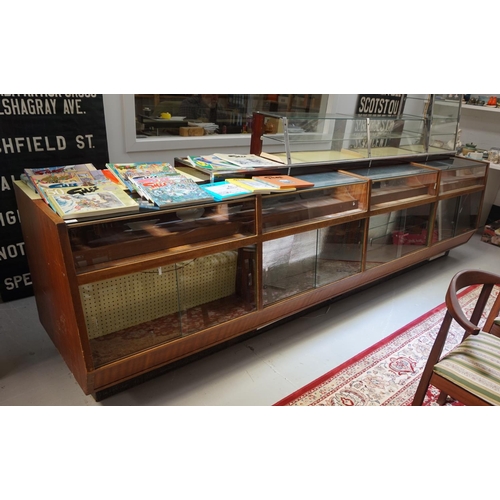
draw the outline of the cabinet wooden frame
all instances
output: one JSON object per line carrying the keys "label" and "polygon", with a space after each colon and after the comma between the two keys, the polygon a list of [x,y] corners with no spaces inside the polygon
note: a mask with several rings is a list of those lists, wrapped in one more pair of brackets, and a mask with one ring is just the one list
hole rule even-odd
{"label": "cabinet wooden frame", "polygon": [[[83,269],[76,269],[69,233],[69,225],[58,216],[40,199],[34,199],[25,185],[19,181],[15,181],[15,192],[22,223],[22,228],[40,321],[84,392],[98,398],[103,391],[160,368],[215,347],[313,307],[445,253],[469,240],[478,227],[472,228],[454,237],[435,242],[428,239],[427,244],[411,253],[369,269],[336,281],[264,306],[262,298],[262,245],[268,241],[357,221],[365,221],[362,260],[366,258],[368,222],[371,217],[398,209],[410,208],[430,204],[462,195],[480,193],[484,197],[484,185],[466,186],[446,193],[435,192],[384,206],[370,207],[372,191],[368,179],[359,192],[363,209],[356,213],[340,214],[331,219],[321,217],[284,226],[268,232],[263,232],[262,195],[255,196],[255,234],[235,238],[217,239],[179,247],[147,250],[138,255]],[[250,246],[256,249],[252,265],[256,265],[255,280],[255,310],[184,337],[174,339],[134,353],[101,366],[96,366],[93,361],[80,294],[81,286],[153,268],[217,253],[226,250],[235,250]],[[332,170],[340,170],[347,165],[331,165]],[[136,220],[135,216],[126,216],[124,220]],[[356,178],[355,168],[349,172]],[[430,220],[435,219],[435,207]],[[441,173],[437,172],[438,184]]]}

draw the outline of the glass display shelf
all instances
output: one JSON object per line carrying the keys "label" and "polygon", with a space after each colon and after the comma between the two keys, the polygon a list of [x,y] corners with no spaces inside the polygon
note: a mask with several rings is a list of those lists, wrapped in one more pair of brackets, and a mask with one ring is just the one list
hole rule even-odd
{"label": "glass display shelf", "polygon": [[436,216],[435,226],[437,229],[438,241],[442,241],[448,239],[467,233],[476,229],[478,225],[483,192],[479,191],[454,197],[442,199],[438,202]]}
{"label": "glass display shelf", "polygon": [[424,201],[436,196],[437,190],[437,185],[438,175],[437,171],[417,165],[405,164],[400,165],[380,166],[365,168],[355,168],[351,170],[341,172],[349,175],[354,173],[359,176],[365,177],[371,180],[371,189],[370,210],[383,209],[404,202],[409,202]]}
{"label": "glass display shelf", "polygon": [[285,299],[338,281],[362,272],[362,246],[365,224],[365,219],[352,222],[346,223],[288,236],[264,242],[263,247],[263,272],[263,305],[268,306]]}
{"label": "glass display shelf", "polygon": [[368,208],[368,181],[351,176],[336,172],[325,172],[313,174],[296,175],[296,177],[314,183],[314,188],[302,189],[291,192],[267,195],[262,197],[262,220],[263,232],[266,233],[300,224],[309,224],[323,220],[329,220],[354,214],[366,212]]}
{"label": "glass display shelf", "polygon": [[421,163],[421,165],[437,169],[441,171],[440,189],[440,193],[447,193],[453,191],[464,189],[478,187],[476,188],[484,187],[486,183],[487,162],[460,157],[453,157],[448,159],[434,160]]}
{"label": "glass display shelf", "polygon": [[461,101],[450,101],[443,99],[436,99],[434,101],[432,117],[429,134],[430,138],[429,146],[432,148],[455,150],[460,118],[461,105]]}
{"label": "glass display shelf", "polygon": [[254,113],[263,115],[264,139],[283,145],[283,152],[274,154],[277,159],[287,165],[319,161],[334,161],[415,154],[424,152],[425,132],[425,121],[418,116],[404,115],[397,117],[371,117],[340,115],[310,115],[291,113],[276,115],[269,113]]}
{"label": "glass display shelf", "polygon": [[371,269],[379,265],[387,263],[416,251],[428,245],[437,241],[437,233],[429,234],[431,215],[435,204],[431,203],[377,215],[370,217],[368,235],[366,257],[366,269]]}
{"label": "glass display shelf", "polygon": [[[287,165],[297,165],[305,163],[330,162],[379,158],[407,157],[413,155],[434,155],[455,152],[460,112],[460,102],[448,102],[435,100],[435,95],[406,95],[405,104],[405,113],[396,116],[378,115],[316,114],[255,112],[253,116],[253,125],[251,153],[265,155]],[[272,151],[263,152],[264,142],[267,148]]]}
{"label": "glass display shelf", "polygon": [[218,242],[234,241],[256,234],[255,218],[256,206],[255,196],[242,200],[235,200],[230,202],[218,203],[143,213],[125,218],[97,220],[68,225],[68,232],[75,268],[79,274],[108,267],[115,263],[141,255],[159,252],[180,252]]}
{"label": "glass display shelf", "polygon": [[255,252],[255,247],[251,246],[213,254],[122,276],[79,286],[80,297],[94,366],[99,367],[166,343],[173,342],[219,324],[255,311],[255,281],[247,279],[249,266],[248,261],[248,252]]}

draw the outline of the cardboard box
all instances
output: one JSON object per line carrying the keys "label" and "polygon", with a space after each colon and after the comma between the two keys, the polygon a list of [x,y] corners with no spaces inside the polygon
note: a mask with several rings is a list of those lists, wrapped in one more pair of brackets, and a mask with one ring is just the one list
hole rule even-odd
{"label": "cardboard box", "polygon": [[180,136],[203,136],[204,134],[204,128],[202,127],[181,127],[180,126],[179,131]]}
{"label": "cardboard box", "polygon": [[498,246],[500,246],[500,220],[499,220],[485,226],[483,234],[481,238],[482,241]]}

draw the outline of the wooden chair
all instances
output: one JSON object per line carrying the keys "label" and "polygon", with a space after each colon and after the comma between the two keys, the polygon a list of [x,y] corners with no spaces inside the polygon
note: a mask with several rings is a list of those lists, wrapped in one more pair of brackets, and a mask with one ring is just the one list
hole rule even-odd
{"label": "wooden chair", "polygon": [[[442,391],[437,403],[444,404],[448,395],[465,405],[500,405],[500,293],[496,299],[489,312],[485,308],[495,285],[500,285],[500,275],[476,270],[466,270],[458,273],[452,278],[446,294],[446,311],[443,321],[432,348],[412,404],[416,406],[422,405],[430,384]],[[459,302],[458,295],[461,289],[478,284],[483,286],[471,316],[467,318]],[[442,351],[453,319],[466,330],[461,343],[441,358]],[[484,312],[488,312],[485,323],[482,327],[477,326]]]}

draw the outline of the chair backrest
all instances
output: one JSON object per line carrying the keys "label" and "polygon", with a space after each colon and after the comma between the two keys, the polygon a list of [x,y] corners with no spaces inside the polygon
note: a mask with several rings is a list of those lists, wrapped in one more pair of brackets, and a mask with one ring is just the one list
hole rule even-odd
{"label": "chair backrest", "polygon": [[[500,315],[500,293],[497,297],[493,304],[483,325],[480,324],[481,317],[487,305],[495,285],[500,286],[500,276],[489,272],[474,270],[466,270],[456,274],[451,281],[446,296],[446,303],[448,310],[451,315],[466,331],[465,337],[471,334],[475,334],[482,330],[488,332],[490,331],[495,319]],[[466,317],[459,302],[458,294],[462,289],[474,285],[483,285],[472,314],[470,318]]]}
{"label": "chair backrest", "polygon": [[[463,339],[483,331],[488,332],[500,338],[500,325],[496,324],[495,319],[500,315],[500,294],[494,299],[492,294],[495,286],[500,287],[500,276],[489,272],[474,270],[467,270],[457,273],[451,280],[446,295],[446,310],[442,323],[432,347],[412,404],[416,406],[422,405],[430,383],[442,392],[438,399],[438,404],[444,404],[448,394],[465,404],[492,404],[481,395],[470,391],[466,386],[458,384],[434,371],[437,364],[442,364],[448,355],[442,359],[441,356],[453,319],[465,330]],[[459,291],[474,285],[480,285],[481,289],[470,318],[466,314],[459,302]],[[488,306],[489,310],[485,322],[481,321]],[[469,345],[474,343],[468,341]]]}

